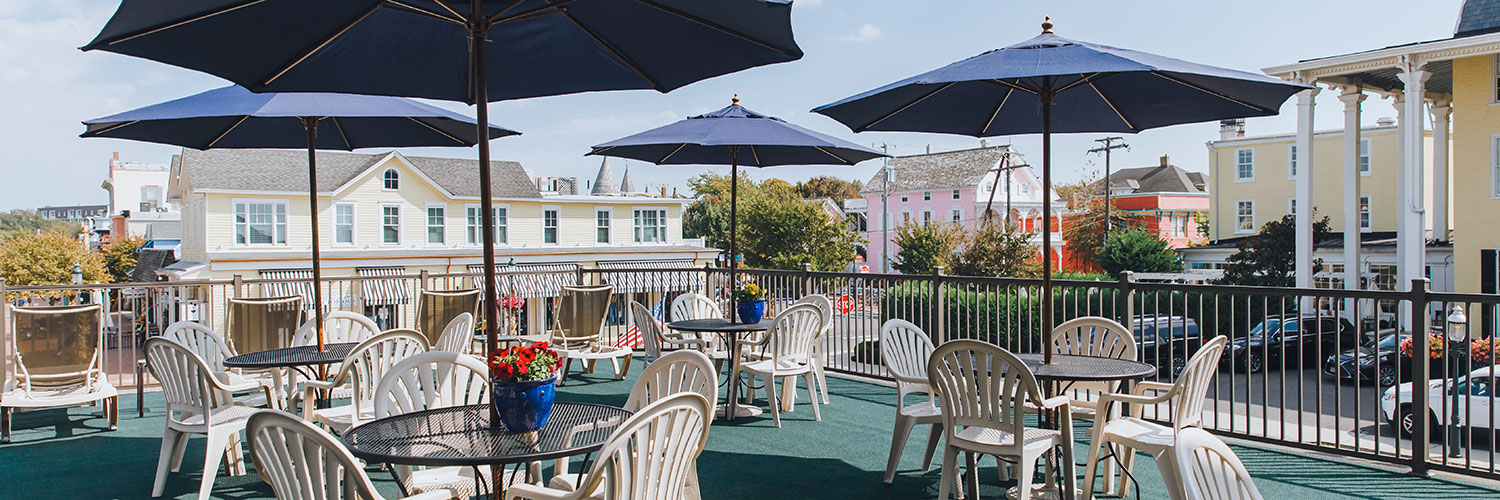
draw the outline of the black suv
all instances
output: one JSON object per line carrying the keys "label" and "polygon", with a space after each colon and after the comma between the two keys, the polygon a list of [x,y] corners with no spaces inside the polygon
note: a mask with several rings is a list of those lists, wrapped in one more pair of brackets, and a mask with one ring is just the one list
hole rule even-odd
{"label": "black suv", "polygon": [[1199,326],[1195,320],[1179,316],[1147,316],[1134,319],[1132,326],[1140,361],[1156,365],[1162,373],[1175,378],[1185,368],[1186,362],[1203,344]]}
{"label": "black suv", "polygon": [[1382,387],[1388,387],[1410,379],[1412,371],[1411,358],[1402,354],[1402,343],[1410,337],[1410,333],[1386,333],[1380,340],[1372,345],[1363,345],[1329,357],[1323,364],[1323,374],[1335,376],[1342,380],[1353,380],[1357,378],[1362,381],[1374,380]]}
{"label": "black suv", "polygon": [[[1284,318],[1275,317],[1266,319],[1252,328],[1246,337],[1234,337],[1225,349],[1222,363],[1235,363],[1249,373],[1258,373],[1270,363],[1289,362],[1296,366],[1302,366],[1309,362],[1318,363],[1322,361],[1319,355],[1334,353],[1360,345],[1353,326],[1345,319],[1328,316],[1304,316]],[[1318,325],[1304,332],[1302,325]]]}

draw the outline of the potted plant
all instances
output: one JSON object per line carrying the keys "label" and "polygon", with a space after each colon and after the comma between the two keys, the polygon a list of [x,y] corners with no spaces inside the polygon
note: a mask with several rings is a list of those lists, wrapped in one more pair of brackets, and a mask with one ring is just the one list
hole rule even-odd
{"label": "potted plant", "polygon": [[538,431],[545,426],[554,402],[557,372],[560,362],[558,354],[545,342],[538,342],[525,347],[517,346],[494,350],[489,357],[489,367],[493,391],[491,401],[499,420],[506,430],[515,433]]}
{"label": "potted plant", "polygon": [[765,312],[766,305],[765,301],[766,291],[753,282],[749,282],[733,292],[733,298],[736,303],[736,310],[739,321],[745,324],[751,324],[760,322]]}
{"label": "potted plant", "polygon": [[508,293],[496,299],[497,303],[506,320],[504,325],[509,335],[515,336],[520,335],[519,328],[519,314],[524,305],[524,300],[514,293]]}

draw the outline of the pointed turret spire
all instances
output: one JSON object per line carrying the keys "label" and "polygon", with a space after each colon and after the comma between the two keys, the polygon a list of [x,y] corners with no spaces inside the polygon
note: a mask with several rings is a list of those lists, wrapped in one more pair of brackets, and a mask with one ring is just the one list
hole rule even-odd
{"label": "pointed turret spire", "polygon": [[608,167],[607,158],[602,161],[591,191],[591,195],[617,195],[621,192],[616,185],[614,179],[612,172]]}
{"label": "pointed turret spire", "polygon": [[628,166],[625,169],[619,188],[622,193],[627,195],[634,194],[636,190],[630,177]]}

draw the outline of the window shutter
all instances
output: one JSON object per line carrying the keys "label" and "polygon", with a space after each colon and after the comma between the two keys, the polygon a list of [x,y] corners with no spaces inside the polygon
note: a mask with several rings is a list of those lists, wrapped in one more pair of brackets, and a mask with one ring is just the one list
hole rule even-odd
{"label": "window shutter", "polygon": [[1500,280],[1497,280],[1497,274],[1500,274],[1500,269],[1496,269],[1500,264],[1500,252],[1495,249],[1481,249],[1480,285],[1481,293],[1492,294],[1500,293]]}

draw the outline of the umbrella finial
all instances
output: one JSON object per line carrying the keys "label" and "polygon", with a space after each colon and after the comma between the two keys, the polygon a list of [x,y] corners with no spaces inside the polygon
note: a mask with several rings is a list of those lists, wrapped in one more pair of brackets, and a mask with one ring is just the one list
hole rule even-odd
{"label": "umbrella finial", "polygon": [[1041,26],[1042,26],[1042,33],[1047,34],[1053,33],[1052,29],[1054,25],[1050,21],[1050,16],[1044,16],[1044,21]]}
{"label": "umbrella finial", "polygon": [[738,105],[740,100],[737,93],[735,93],[732,98],[731,101],[732,105]]}

